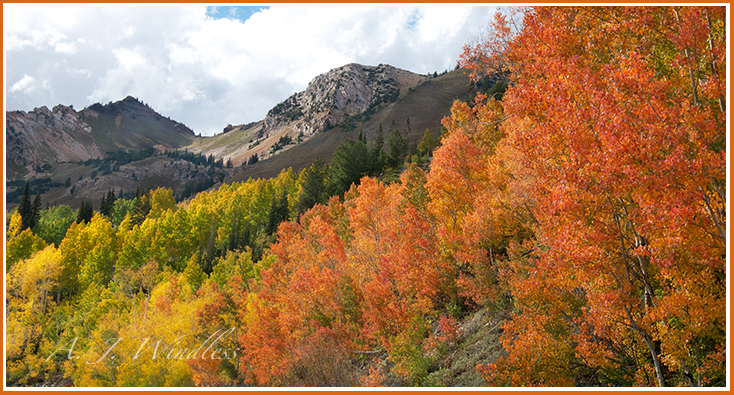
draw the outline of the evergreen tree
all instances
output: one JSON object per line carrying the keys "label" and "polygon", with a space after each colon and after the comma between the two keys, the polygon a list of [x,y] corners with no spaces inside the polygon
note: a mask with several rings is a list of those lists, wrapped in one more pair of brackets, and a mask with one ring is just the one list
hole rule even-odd
{"label": "evergreen tree", "polygon": [[388,145],[388,154],[387,158],[388,162],[388,166],[394,168],[400,165],[404,161],[407,150],[407,145],[401,134],[399,130],[395,129],[390,136],[387,143]]}
{"label": "evergreen tree", "polygon": [[274,193],[269,214],[267,229],[267,234],[272,234],[276,232],[277,228],[280,223],[289,219],[288,201],[288,197],[287,190],[283,189],[282,193],[279,199],[276,199],[276,195]]}
{"label": "evergreen tree", "polygon": [[100,213],[108,217],[114,205],[116,199],[115,198],[114,190],[115,189],[111,188],[106,195],[103,195],[102,200],[100,204]]}
{"label": "evergreen tree", "polygon": [[333,156],[330,166],[330,177],[327,189],[328,193],[332,196],[341,195],[351,187],[352,183],[359,183],[360,179],[369,170],[369,156],[366,146],[361,142],[353,140],[347,140],[338,146]]}
{"label": "evergreen tree", "polygon": [[299,199],[297,205],[297,210],[298,214],[303,214],[317,203],[326,204],[328,200],[326,188],[327,184],[327,179],[329,168],[320,157],[317,157],[313,164],[309,168],[305,170],[304,177],[301,184],[301,191],[299,195]]}
{"label": "evergreen tree", "polygon": [[35,228],[36,224],[39,222],[41,209],[42,205],[41,200],[41,190],[40,185],[39,187],[31,208],[29,226],[31,229]]}
{"label": "evergreen tree", "polygon": [[383,149],[384,143],[384,135],[383,130],[381,122],[379,127],[374,143],[370,152],[370,162],[371,166],[370,171],[372,175],[379,175],[383,170],[385,165],[386,157],[385,153]]}
{"label": "evergreen tree", "polygon": [[377,150],[382,150],[384,145],[384,134],[382,124],[380,122],[378,131],[375,140],[374,144],[374,149]]}
{"label": "evergreen tree", "polygon": [[21,231],[26,229],[30,227],[31,221],[32,208],[31,204],[30,195],[30,187],[29,180],[27,180],[26,184],[25,184],[18,208],[18,212],[21,217]]}
{"label": "evergreen tree", "polygon": [[107,201],[107,194],[105,193],[103,193],[102,197],[100,202],[99,211],[101,214],[106,215],[108,214]]}
{"label": "evergreen tree", "polygon": [[90,222],[92,218],[94,213],[93,206],[91,201],[82,201],[79,209],[77,215],[76,223],[86,222],[86,223]]}

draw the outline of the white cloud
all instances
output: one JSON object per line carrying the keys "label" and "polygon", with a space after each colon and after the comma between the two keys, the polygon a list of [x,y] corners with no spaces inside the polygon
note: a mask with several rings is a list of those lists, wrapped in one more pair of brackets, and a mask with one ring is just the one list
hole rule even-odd
{"label": "white cloud", "polygon": [[11,93],[18,92],[22,92],[27,93],[35,88],[36,79],[32,77],[24,74],[22,78],[11,86],[10,91]]}
{"label": "white cloud", "polygon": [[[468,7],[460,5],[376,6],[357,4],[325,4],[321,5],[279,4],[256,13],[243,22],[236,18],[214,19],[204,6],[49,5],[4,4],[4,46],[6,53],[6,80],[15,82],[5,96],[8,109],[30,109],[39,105],[74,104],[77,109],[96,102],[117,101],[130,94],[144,101],[163,114],[186,124],[205,135],[218,132],[229,123],[243,123],[262,119],[269,108],[305,87],[316,75],[351,62],[373,65],[383,63],[420,73],[429,73],[453,68],[463,45],[486,27],[493,11],[491,7]],[[47,89],[35,89],[39,84],[31,75],[46,82]]]}
{"label": "white cloud", "polygon": [[139,52],[137,48],[132,49],[124,48],[113,49],[113,52],[119,63],[122,69],[129,71],[133,71],[137,68],[141,68],[145,66],[147,62],[145,57],[141,54]]}
{"label": "white cloud", "polygon": [[73,43],[66,43],[62,42],[55,45],[55,51],[60,53],[73,54],[76,52],[76,45]]}
{"label": "white cloud", "polygon": [[130,37],[134,35],[136,31],[136,27],[134,26],[126,26],[122,28],[121,31],[122,36],[126,38]]}

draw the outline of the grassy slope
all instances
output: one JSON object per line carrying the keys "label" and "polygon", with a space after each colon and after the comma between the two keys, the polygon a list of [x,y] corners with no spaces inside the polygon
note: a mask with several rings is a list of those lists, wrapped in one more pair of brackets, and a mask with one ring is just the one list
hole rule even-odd
{"label": "grassy slope", "polygon": [[[160,144],[172,148],[182,147],[191,143],[195,137],[192,133],[186,133],[173,121],[162,116],[138,103],[134,103],[128,98],[105,107],[105,112],[100,112],[97,117],[89,115],[84,116],[84,120],[92,127],[92,136],[102,152],[115,151],[125,149],[138,149],[145,148]],[[119,115],[119,126],[116,119]]]}
{"label": "grassy slope", "polygon": [[449,114],[450,107],[454,100],[468,100],[469,79],[461,69],[425,82],[402,96],[397,102],[391,103],[371,116],[369,120],[353,122],[354,127],[348,131],[342,126],[317,134],[303,143],[273,157],[250,166],[226,181],[231,182],[246,180],[250,178],[267,178],[276,176],[282,170],[290,167],[297,171],[308,166],[318,157],[328,162],[339,144],[348,139],[356,139],[362,130],[369,141],[373,140],[382,122],[385,142],[394,128],[405,132],[406,120],[410,119],[412,133],[405,137],[409,146],[420,141],[427,127],[432,131],[434,138],[438,139],[441,127],[441,119]]}
{"label": "grassy slope", "polygon": [[225,150],[229,147],[248,144],[255,139],[257,131],[262,127],[262,122],[258,122],[249,128],[243,129],[238,128],[227,133],[217,135],[209,137],[202,137],[194,140],[192,144],[187,147],[190,150],[196,152],[206,151]]}
{"label": "grassy slope", "polygon": [[409,146],[415,141],[419,142],[425,130],[430,129],[435,137],[438,137],[442,126],[440,121],[444,116],[448,116],[450,108],[454,100],[468,100],[469,80],[461,69],[425,82],[409,92],[397,102],[392,103],[383,110],[373,115],[364,125],[365,132],[368,139],[373,139],[377,132],[380,123],[382,123],[386,141],[392,130],[397,129],[404,133],[406,125],[406,120],[410,119],[411,133],[405,137]]}
{"label": "grassy slope", "polygon": [[461,334],[457,344],[450,345],[445,354],[440,355],[434,363],[430,372],[423,385],[428,386],[451,387],[484,387],[488,386],[476,369],[477,364],[485,365],[496,361],[504,352],[500,340],[502,332],[501,324],[505,318],[500,314],[494,315],[483,309],[464,319],[461,325]]}

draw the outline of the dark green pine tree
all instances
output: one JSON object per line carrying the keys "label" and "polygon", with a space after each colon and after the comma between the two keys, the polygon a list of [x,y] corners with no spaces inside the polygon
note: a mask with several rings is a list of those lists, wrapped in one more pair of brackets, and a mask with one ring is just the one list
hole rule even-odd
{"label": "dark green pine tree", "polygon": [[42,204],[41,199],[41,190],[40,185],[39,187],[31,208],[29,228],[34,229],[38,221],[39,223]]}
{"label": "dark green pine tree", "polygon": [[384,134],[382,124],[380,122],[378,131],[375,139],[374,146],[374,150],[377,151],[382,150],[384,145]]}
{"label": "dark green pine tree", "polygon": [[114,189],[112,188],[106,193],[108,194],[103,195],[100,205],[100,213],[106,216],[109,216],[114,205],[115,201],[115,196]]}
{"label": "dark green pine tree", "polygon": [[383,149],[384,143],[384,134],[382,126],[382,123],[380,123],[378,131],[370,153],[370,162],[371,166],[370,173],[375,176],[380,174],[383,170],[385,165],[385,159],[386,155]]}
{"label": "dark green pine tree", "polygon": [[91,201],[82,201],[79,210],[78,210],[76,223],[90,222],[92,218],[94,213],[92,203]]}
{"label": "dark green pine tree", "polygon": [[21,231],[26,229],[30,227],[32,209],[30,197],[30,185],[28,179],[23,190],[22,194],[18,208],[18,212],[21,217]]}
{"label": "dark green pine tree", "polygon": [[99,208],[99,212],[103,215],[108,215],[107,202],[107,194],[105,193],[103,193],[100,203]]}
{"label": "dark green pine tree", "polygon": [[269,235],[275,233],[279,224],[284,221],[287,221],[289,218],[288,201],[288,197],[287,190],[284,188],[279,199],[276,199],[276,195],[274,195],[272,200],[271,207],[269,214],[268,224],[266,230]]}
{"label": "dark green pine tree", "polygon": [[301,190],[297,204],[296,209],[299,215],[304,213],[318,203],[322,204],[326,204],[328,200],[328,195],[326,190],[329,167],[318,156],[311,166],[305,170],[304,178],[301,185]]}
{"label": "dark green pine tree", "polygon": [[390,136],[387,143],[388,145],[388,154],[387,158],[388,162],[388,166],[394,168],[399,166],[403,161],[407,152],[407,145],[401,134],[399,130],[395,129]]}
{"label": "dark green pine tree", "polygon": [[333,155],[330,165],[330,175],[327,190],[330,196],[340,196],[350,188],[353,183],[358,183],[363,175],[370,170],[369,155],[367,151],[367,147],[361,142],[353,140],[346,140],[338,146]]}

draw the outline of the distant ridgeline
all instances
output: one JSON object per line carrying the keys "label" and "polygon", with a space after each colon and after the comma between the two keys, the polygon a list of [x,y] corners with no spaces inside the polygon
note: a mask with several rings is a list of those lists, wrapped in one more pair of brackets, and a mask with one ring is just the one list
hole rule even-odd
{"label": "distant ridgeline", "polygon": [[137,189],[171,188],[177,200],[184,199],[218,184],[255,177],[271,177],[290,167],[297,170],[310,166],[318,156],[328,162],[338,146],[347,140],[375,140],[379,128],[384,127],[384,143],[394,130],[399,130],[407,147],[415,146],[428,128],[435,140],[440,134],[442,117],[449,114],[450,104],[456,99],[465,99],[472,89],[469,80],[462,71],[423,76],[382,64],[375,67],[349,64],[316,77],[305,91],[293,95],[270,110],[264,120],[240,125],[227,125],[221,134],[210,137],[198,137],[185,125],[158,114],[147,104],[133,97],[105,104],[95,103],[78,112],[70,106],[40,107],[28,112],[8,111],[6,127],[8,174],[6,208],[13,208],[18,203],[25,181],[30,179],[34,195],[39,189],[46,204],[67,204],[76,209],[82,200],[102,203],[99,199],[111,189],[122,190],[128,198]]}

